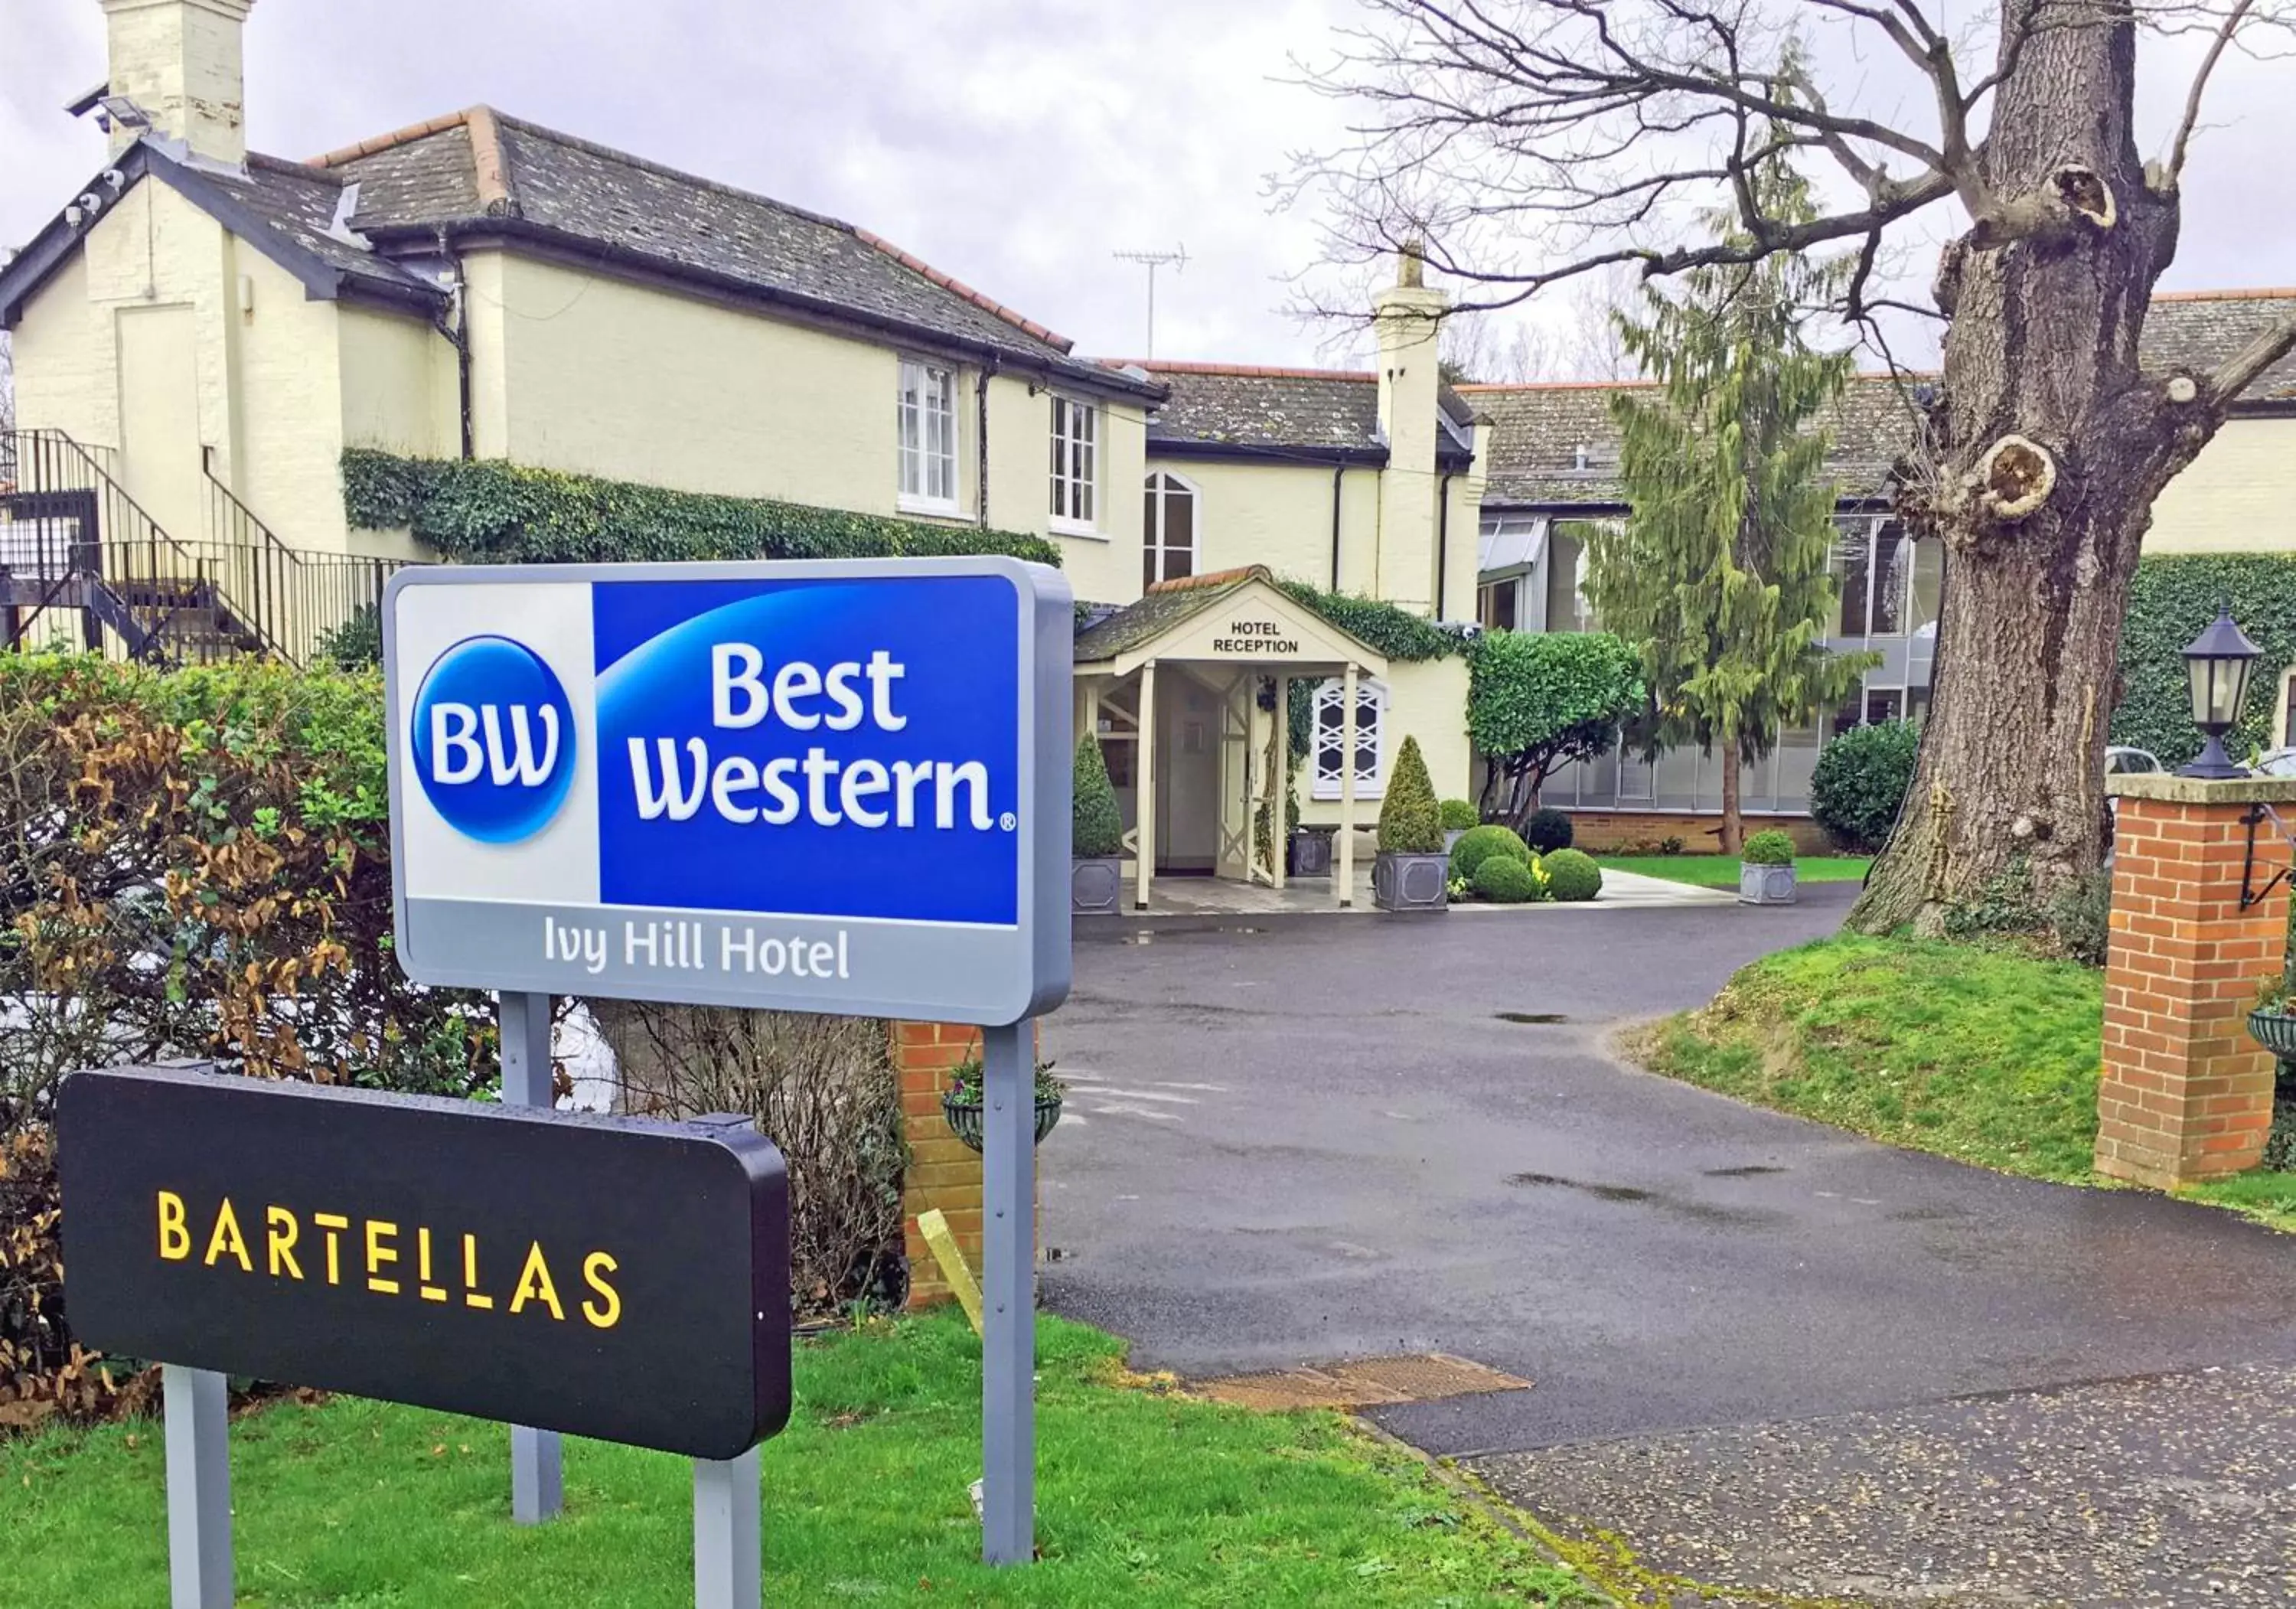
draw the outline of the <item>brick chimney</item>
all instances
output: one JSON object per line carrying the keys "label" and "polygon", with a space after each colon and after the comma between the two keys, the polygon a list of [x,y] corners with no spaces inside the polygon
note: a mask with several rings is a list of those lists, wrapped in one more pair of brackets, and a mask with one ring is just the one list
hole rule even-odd
{"label": "brick chimney", "polygon": [[[246,159],[242,29],[255,0],[101,0],[108,23],[109,94],[131,101],[152,119],[153,133],[182,141],[199,157],[238,166]],[[142,132],[113,119],[111,147],[116,154]]]}
{"label": "brick chimney", "polygon": [[1380,524],[1377,596],[1425,614],[1433,612],[1437,510],[1436,451],[1439,436],[1438,338],[1440,314],[1450,305],[1447,294],[1424,285],[1423,249],[1414,241],[1399,253],[1397,283],[1374,298],[1374,319],[1378,348],[1378,421],[1389,449],[1389,463],[1380,482]]}

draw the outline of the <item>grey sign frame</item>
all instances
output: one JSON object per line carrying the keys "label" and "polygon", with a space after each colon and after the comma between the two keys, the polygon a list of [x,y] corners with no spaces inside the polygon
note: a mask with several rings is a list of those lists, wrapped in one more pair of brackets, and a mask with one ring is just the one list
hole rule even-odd
{"label": "grey sign frame", "polygon": [[[390,579],[381,602],[395,926],[400,965],[418,983],[539,994],[574,995],[1004,1026],[1048,1012],[1066,997],[1071,979],[1069,881],[1074,605],[1071,587],[1058,570],[996,554],[974,557],[605,564],[406,567]],[[1017,925],[1013,928],[570,902],[561,909],[570,920],[691,921],[705,954],[726,944],[733,929],[770,921],[814,944],[843,933],[857,964],[876,982],[848,991],[811,986],[801,977],[615,964],[594,973],[580,961],[547,959],[511,935],[550,907],[474,899],[409,899],[405,824],[414,784],[401,725],[403,703],[428,669],[402,663],[398,647],[399,601],[420,588],[557,584],[844,581],[929,578],[998,578],[1013,587],[1018,620]]]}

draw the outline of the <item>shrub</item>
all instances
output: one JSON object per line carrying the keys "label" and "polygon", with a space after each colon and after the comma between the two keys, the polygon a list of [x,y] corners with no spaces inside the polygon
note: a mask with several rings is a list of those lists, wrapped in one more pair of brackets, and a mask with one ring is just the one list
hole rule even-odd
{"label": "shrub", "polygon": [[905,1153],[898,1080],[891,1063],[889,1026],[884,1021],[599,999],[589,1006],[602,1037],[614,1054],[630,1111],[679,1120],[716,1112],[744,1112],[773,1139],[786,1159],[790,1180],[792,1298],[800,1317],[829,1317],[858,1301],[897,1303]]}
{"label": "shrub", "polygon": [[343,670],[372,669],[381,666],[382,651],[379,609],[372,603],[358,605],[342,622],[318,634],[316,641],[316,659],[322,663]]}
{"label": "shrub", "polygon": [[2194,757],[2203,739],[2191,721],[2189,682],[2181,650],[2226,606],[2260,649],[2240,723],[2226,735],[2226,746],[2237,758],[2280,742],[2273,727],[2277,685],[2287,666],[2296,662],[2296,556],[2263,553],[2146,556],[2137,566],[2128,598],[2120,654],[2121,699],[2112,718],[2110,743],[2144,747],[2172,769]]}
{"label": "shrub", "polygon": [[1487,860],[1496,856],[1510,858],[1528,866],[1533,858],[1530,850],[1511,828],[1493,824],[1475,827],[1466,832],[1452,848],[1450,865],[1451,875],[1471,880]]}
{"label": "shrub", "polygon": [[1552,898],[1560,902],[1580,902],[1592,900],[1599,895],[1603,882],[1602,870],[1593,858],[1575,849],[1562,849],[1541,858],[1550,882]]}
{"label": "shrub", "polygon": [[1742,853],[1742,863],[1759,866],[1792,866],[1797,855],[1796,845],[1789,833],[1780,830],[1769,829],[1754,833],[1746,841]]}
{"label": "shrub", "polygon": [[1811,815],[1844,849],[1861,853],[1879,852],[1893,830],[1913,777],[1919,728],[1909,721],[1891,721],[1856,727],[1828,742],[1819,752],[1811,784]]}
{"label": "shrub", "polygon": [[1505,853],[1489,856],[1476,869],[1469,883],[1475,893],[1494,903],[1505,904],[1529,902],[1541,898],[1541,886],[1530,865]]}
{"label": "shrub", "polygon": [[1468,800],[1447,798],[1439,803],[1439,825],[1446,831],[1465,831],[1479,825],[1480,817],[1475,806]]}
{"label": "shrub", "polygon": [[1543,855],[1556,850],[1571,847],[1574,838],[1574,828],[1570,817],[1564,812],[1550,808],[1543,808],[1533,814],[1524,826],[1522,837],[1533,850]]}
{"label": "shrub", "polygon": [[1378,848],[1383,853],[1430,853],[1441,851],[1443,841],[1439,809],[1431,782],[1415,737],[1405,737],[1387,786],[1379,818]]}
{"label": "shrub", "polygon": [[1046,538],[1018,533],[931,523],[770,500],[695,493],[515,464],[498,459],[430,461],[353,447],[340,461],[347,519],[355,528],[405,528],[447,558],[468,562],[591,562],[617,561],[903,556],[1002,554],[1057,566],[1059,550]]}
{"label": "shrub", "polygon": [[1601,632],[1529,633],[1500,630],[1488,632],[1477,640],[1470,654],[1469,736],[1491,766],[1484,799],[1495,817],[1521,825],[1545,782],[1570,763],[1593,759],[1613,746],[1620,724],[1638,711],[1644,699],[1638,654],[1620,638]]}
{"label": "shrub", "polygon": [[1120,851],[1122,833],[1119,804],[1096,735],[1088,733],[1080,738],[1075,751],[1072,813],[1072,855],[1082,858],[1114,856]]}

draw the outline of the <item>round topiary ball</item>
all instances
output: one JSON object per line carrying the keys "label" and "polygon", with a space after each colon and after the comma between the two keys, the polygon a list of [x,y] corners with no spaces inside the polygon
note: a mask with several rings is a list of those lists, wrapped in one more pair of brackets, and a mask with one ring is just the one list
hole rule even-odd
{"label": "round topiary ball", "polygon": [[1542,808],[1532,815],[1527,823],[1522,836],[1531,849],[1541,856],[1572,846],[1574,831],[1570,817],[1560,809]]}
{"label": "round topiary ball", "polygon": [[1543,858],[1542,863],[1550,879],[1552,897],[1558,901],[1579,902],[1595,899],[1601,891],[1603,878],[1599,866],[1588,854],[1572,849],[1562,849]]}
{"label": "round topiary ball", "polygon": [[1529,866],[1532,853],[1521,837],[1505,825],[1487,825],[1468,829],[1453,848],[1449,868],[1451,876],[1465,878],[1472,883],[1477,870],[1491,857],[1501,854]]}
{"label": "round topiary ball", "polygon": [[1489,855],[1477,868],[1470,883],[1476,894],[1493,903],[1510,904],[1528,902],[1538,899],[1539,888],[1529,865],[1503,853]]}

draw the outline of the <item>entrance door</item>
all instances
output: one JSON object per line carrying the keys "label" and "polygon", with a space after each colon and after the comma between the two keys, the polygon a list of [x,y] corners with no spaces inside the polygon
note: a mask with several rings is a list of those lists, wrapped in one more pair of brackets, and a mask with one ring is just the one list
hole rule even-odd
{"label": "entrance door", "polygon": [[1160,746],[1155,780],[1157,793],[1156,872],[1160,874],[1210,874],[1218,863],[1221,696],[1194,676],[1172,664],[1160,668],[1156,709]]}
{"label": "entrance door", "polygon": [[198,410],[196,328],[193,311],[188,305],[124,308],[118,313],[122,477],[131,497],[168,535],[182,542],[203,535],[201,441]]}

